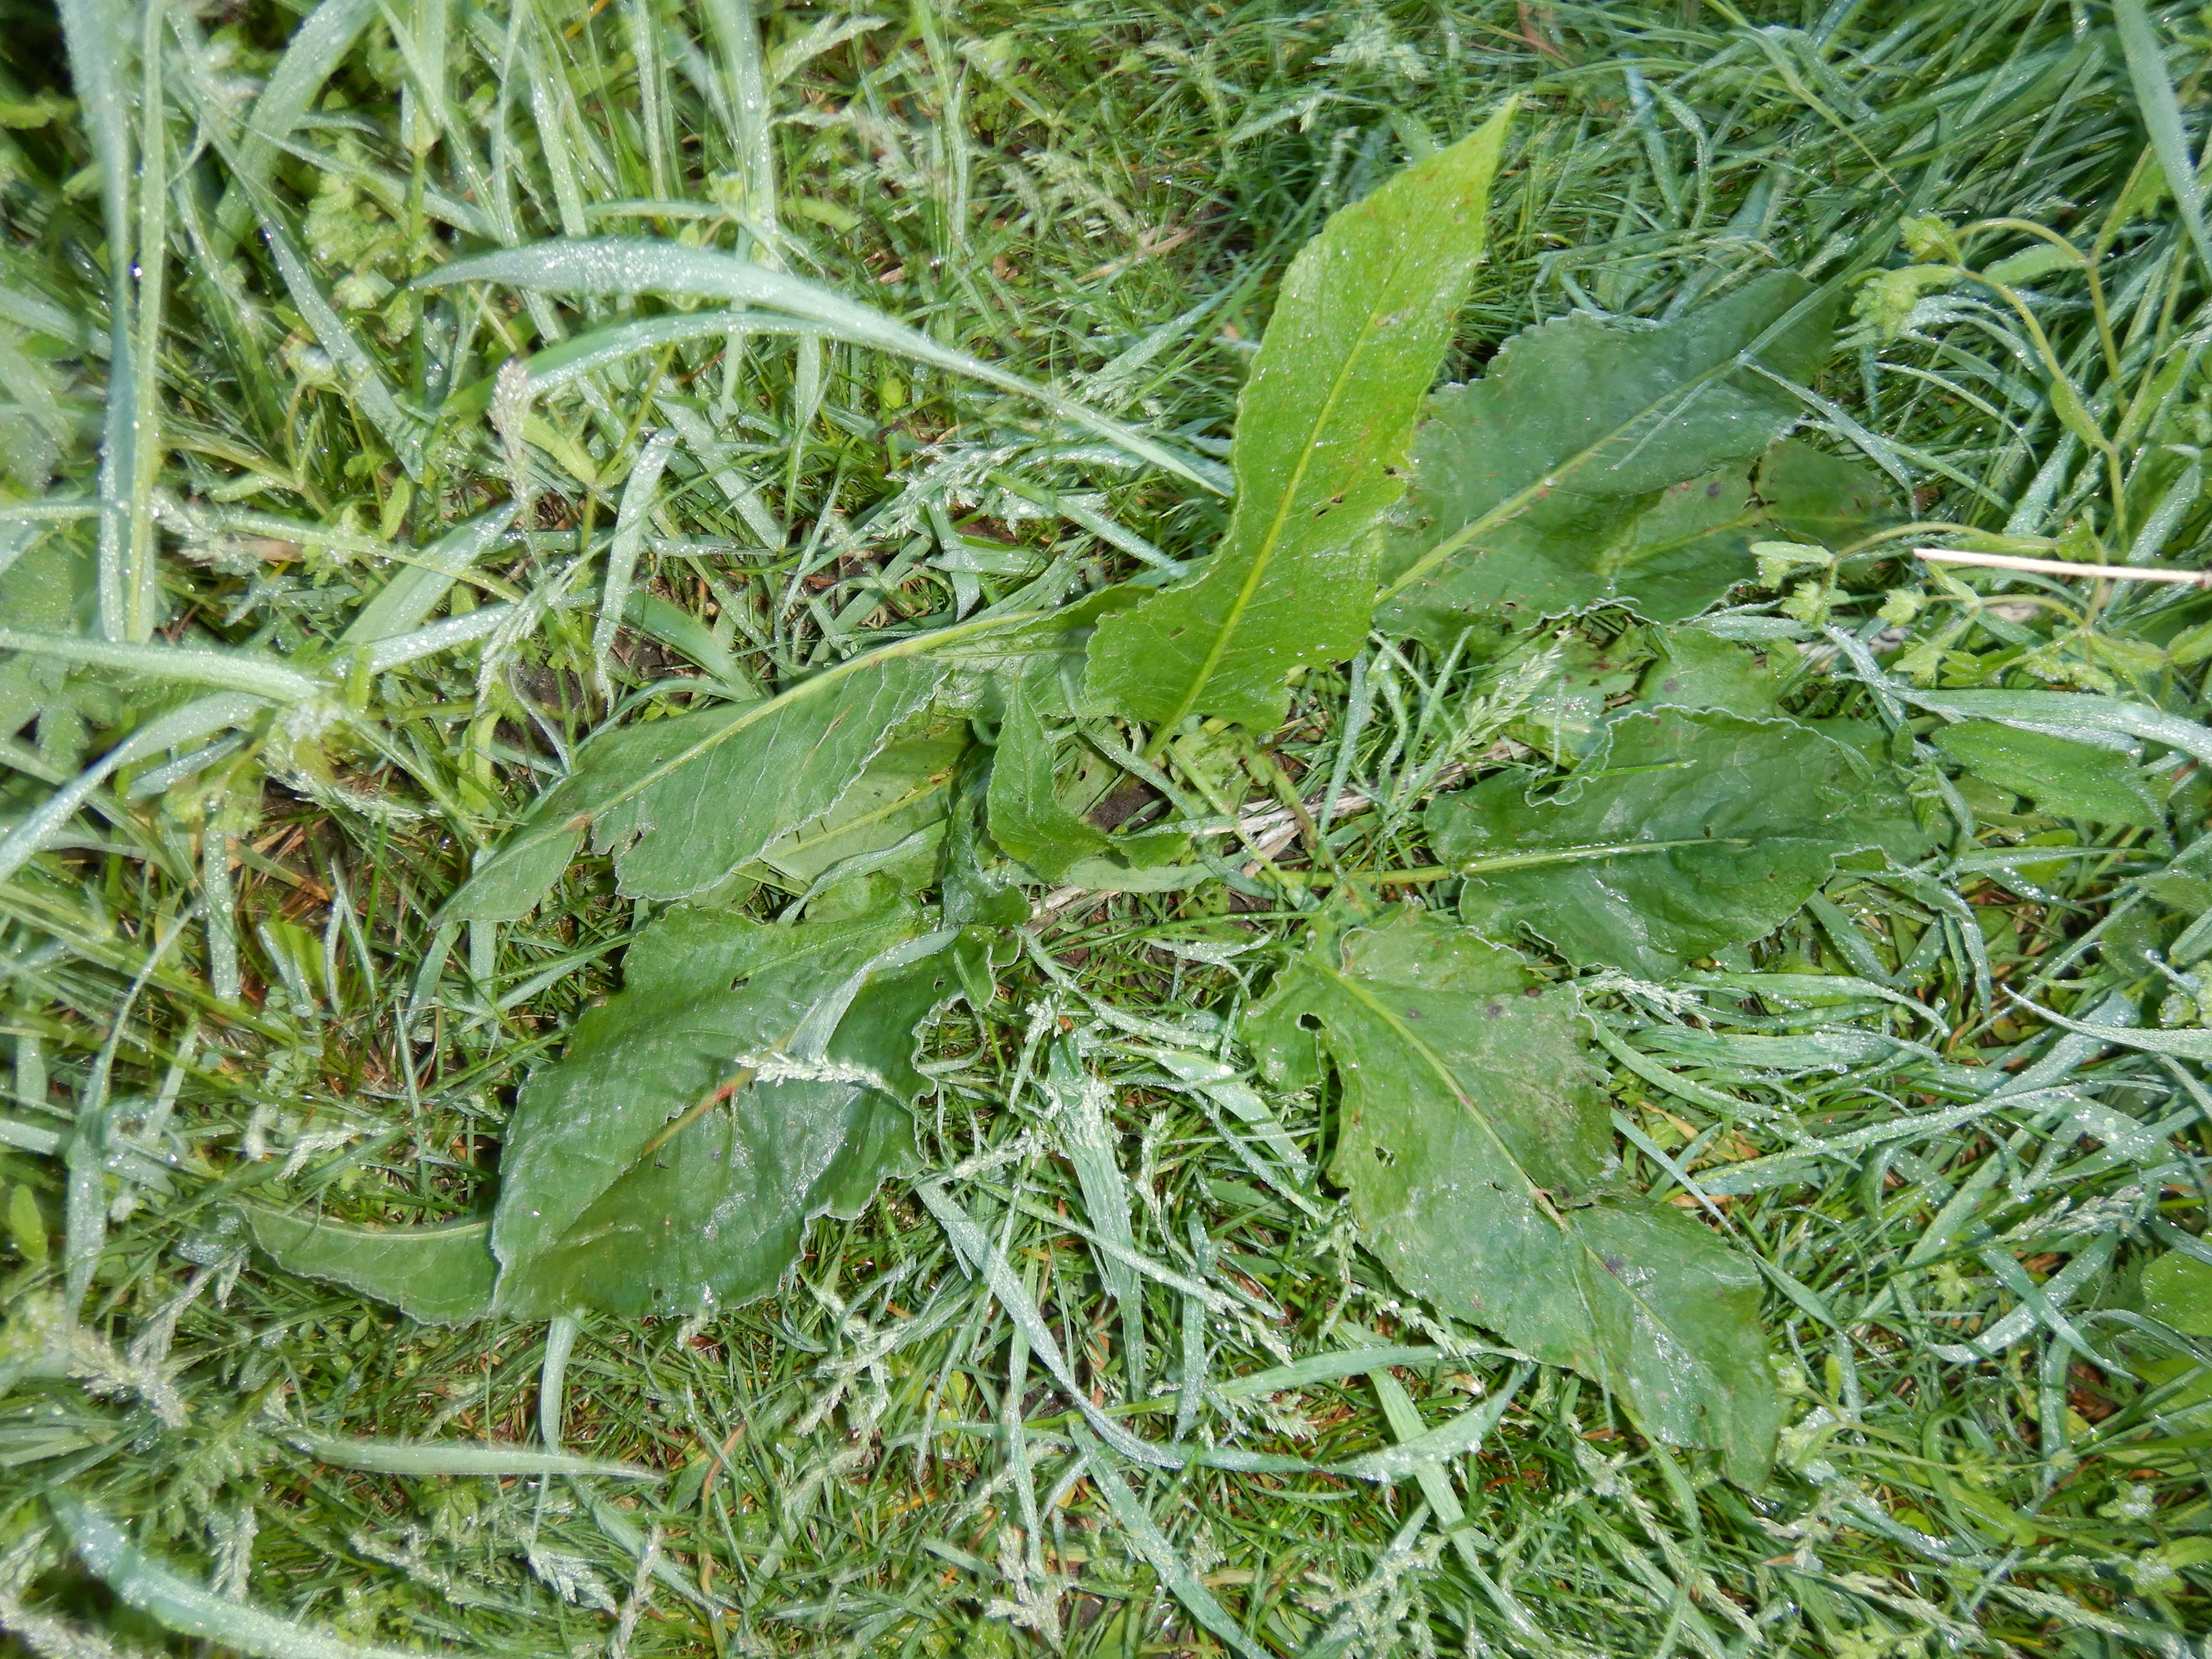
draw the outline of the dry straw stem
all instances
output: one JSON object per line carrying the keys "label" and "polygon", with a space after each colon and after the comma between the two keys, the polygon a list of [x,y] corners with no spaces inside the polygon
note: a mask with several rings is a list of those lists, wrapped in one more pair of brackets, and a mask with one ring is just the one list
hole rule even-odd
{"label": "dry straw stem", "polygon": [[2212,571],[2202,571],[2078,563],[2018,556],[1930,548],[1914,549],[1915,555],[1925,562],[1960,564],[2011,571],[2075,578],[2090,577],[2122,580],[2143,580],[2212,587]]}

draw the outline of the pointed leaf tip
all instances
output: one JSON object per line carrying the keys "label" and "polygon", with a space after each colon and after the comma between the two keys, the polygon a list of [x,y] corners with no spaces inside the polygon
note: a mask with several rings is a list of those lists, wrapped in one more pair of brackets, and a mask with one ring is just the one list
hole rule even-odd
{"label": "pointed leaf tip", "polygon": [[1238,492],[1226,537],[1201,575],[1102,623],[1090,653],[1090,685],[1103,702],[1158,728],[1157,744],[1187,715],[1215,715],[1265,730],[1279,722],[1287,705],[1286,678],[1295,668],[1347,657],[1364,635],[1371,607],[1379,526],[1401,491],[1419,403],[1434,381],[1483,247],[1486,206],[1510,113],[1510,106],[1470,137],[1409,167],[1362,200],[1340,210],[1293,260],[1241,398],[1231,461]]}

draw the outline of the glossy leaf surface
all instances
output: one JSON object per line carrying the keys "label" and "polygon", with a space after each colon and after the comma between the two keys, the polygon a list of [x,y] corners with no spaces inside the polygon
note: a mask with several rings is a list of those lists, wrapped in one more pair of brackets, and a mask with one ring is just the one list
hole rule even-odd
{"label": "glossy leaf surface", "polygon": [[255,1244],[283,1270],[333,1282],[391,1305],[424,1324],[462,1324],[481,1318],[489,1310],[497,1266],[489,1249],[489,1222],[483,1219],[417,1228],[366,1226],[256,1206],[246,1212]]}
{"label": "glossy leaf surface", "polygon": [[905,888],[925,885],[936,866],[947,811],[950,781],[969,744],[965,723],[939,718],[893,735],[831,809],[778,838],[763,854],[763,861],[802,890],[819,879],[878,870],[892,873]]}
{"label": "glossy leaf surface", "polygon": [[492,1243],[502,1266],[499,1302],[515,1311],[580,1305],[631,1312],[714,1305],[766,1291],[792,1261],[811,1216],[864,1201],[883,1176],[903,1166],[912,1147],[907,1107],[921,1085],[909,1062],[915,1026],[947,991],[946,969],[913,908],[896,903],[793,926],[763,923],[723,911],[675,909],[632,945],[625,990],[580,1019],[562,1059],[529,1079],[510,1121]]}
{"label": "glossy leaf surface", "polygon": [[1775,445],[1761,460],[1757,477],[1758,495],[1769,507],[1769,520],[1786,538],[1842,551],[1907,520],[1888,478],[1864,463],[1831,454],[1794,438]]}
{"label": "glossy leaf surface", "polygon": [[1659,657],[1645,672],[1638,687],[1639,701],[1647,706],[1719,710],[1756,720],[1778,717],[1785,679],[1774,658],[1693,627],[1666,629],[1659,636]]}
{"label": "glossy leaf surface", "polygon": [[1662,622],[1696,613],[1750,572],[1749,532],[1760,516],[1749,500],[1744,467],[1798,418],[1796,399],[1738,361],[1756,346],[1759,362],[1792,379],[1807,379],[1829,352],[1832,311],[1800,277],[1777,272],[1678,320],[1647,329],[1578,313],[1528,329],[1498,354],[1482,379],[1437,392],[1415,441],[1413,488],[1389,544],[1378,621],[1396,630],[1449,636],[1474,612],[1504,601],[1555,612],[1620,596]]}
{"label": "glossy leaf surface", "polygon": [[1525,927],[1577,964],[1609,964],[1655,979],[1679,969],[1685,958],[1761,937],[1784,921],[1828,876],[1838,853],[1875,848],[1907,860],[1925,842],[1902,791],[1851,744],[1803,724],[1663,709],[1617,720],[1608,748],[1589,757],[1552,796],[1531,799],[1524,778],[1499,774],[1431,807],[1427,822],[1440,858],[1470,869],[1461,915],[1488,935],[1502,939]]}
{"label": "glossy leaf surface", "polygon": [[1018,680],[1010,686],[988,787],[988,826],[992,838],[1006,853],[1048,881],[1059,881],[1079,860],[1107,854],[1110,838],[1057,799],[1053,746],[1028,688]]}
{"label": "glossy leaf surface", "polygon": [[1029,683],[1011,682],[988,786],[988,826],[992,838],[1006,854],[1048,882],[1116,890],[1161,890],[1163,886],[1185,884],[1171,862],[1188,849],[1188,838],[1171,831],[1114,837],[1086,821],[1061,799],[1056,775],[1053,746]]}
{"label": "glossy leaf surface", "polygon": [[584,747],[570,775],[542,796],[516,833],[476,871],[453,903],[453,914],[473,920],[510,920],[526,913],[559,877],[589,836],[597,851],[612,851],[622,891],[634,896],[674,900],[705,891],[760,855],[781,838],[835,807],[894,730],[919,716],[947,672],[925,657],[884,657],[803,684],[775,697],[622,728]]}
{"label": "glossy leaf surface", "polygon": [[2129,752],[1989,721],[1967,721],[1936,728],[1929,738],[1940,751],[1976,775],[2009,791],[2029,797],[2039,812],[2101,823],[2155,828],[2164,821],[2164,812],[2137,775]]}
{"label": "glossy leaf surface", "polygon": [[1757,1480],[1770,1460],[1779,1415],[1759,1322],[1759,1278],[1754,1267],[1705,1227],[1669,1206],[1618,1189],[1601,1074],[1586,1059],[1572,1005],[1559,992],[1532,996],[1538,984],[1516,954],[1422,912],[1407,912],[1386,926],[1319,941],[1289,966],[1244,1023],[1247,1038],[1269,1072],[1287,1083],[1311,1080],[1324,1054],[1344,1088],[1343,1126],[1329,1174],[1346,1192],[1370,1244],[1403,1285],[1549,1363],[1569,1365],[1623,1396],[1650,1431],[1674,1443],[1718,1448],[1738,1479]]}
{"label": "glossy leaf surface", "polygon": [[1468,138],[1415,164],[1334,216],[1291,264],[1240,402],[1231,462],[1238,491],[1228,532],[1201,575],[1103,623],[1091,647],[1090,686],[1103,702],[1161,728],[1195,713],[1271,728],[1286,708],[1285,677],[1294,669],[1349,656],[1367,631],[1373,587],[1375,532],[1400,495],[1418,401],[1434,380],[1484,244],[1484,219],[1510,110]]}

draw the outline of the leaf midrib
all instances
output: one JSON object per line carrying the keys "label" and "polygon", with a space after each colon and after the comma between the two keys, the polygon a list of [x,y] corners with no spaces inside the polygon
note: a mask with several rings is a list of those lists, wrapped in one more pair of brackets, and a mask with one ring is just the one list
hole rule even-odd
{"label": "leaf midrib", "polygon": [[[1503,1158],[1528,1188],[1532,1206],[1558,1226],[1583,1255],[1595,1263],[1653,1327],[1667,1331],[1691,1353],[1698,1352],[1698,1346],[1684,1338],[1673,1324],[1606,1263],[1579,1228],[1571,1224],[1565,1212],[1549,1200],[1549,1192],[1536,1182],[1508,1146],[1488,1115],[1477,1108],[1440,1055],[1383,1002],[1344,971],[1324,963],[1317,969],[1376,1015],[1405,1045],[1413,1049],[1497,1146]],[[1575,1290],[1594,1335],[1598,1328],[1598,1313],[1579,1284]]]}
{"label": "leaf midrib", "polygon": [[1036,620],[1050,613],[1037,610],[981,619],[905,639],[854,658],[770,697],[751,704],[735,718],[597,803],[518,836],[501,846],[499,857],[519,854],[562,836],[571,835],[748,729],[874,665],[922,655],[950,641]]}
{"label": "leaf midrib", "polygon": [[[1517,515],[1541,494],[1557,489],[1594,459],[1599,450],[1678,398],[1686,403],[1713,381],[1744,366],[1741,360],[1757,346],[1755,340],[1686,386],[1678,386],[1642,408],[1556,466],[1545,468],[1537,478],[1432,548],[1376,594],[1377,605],[1392,599],[1481,535]],[[1777,330],[1783,320],[1820,298],[1830,284],[1805,295],[1760,336]]]}
{"label": "leaf midrib", "polygon": [[[1284,526],[1319,447],[1317,435],[1325,429],[1343,395],[1346,384],[1372,338],[1382,308],[1372,307],[1350,351],[1346,354],[1321,409],[1308,428],[1305,441],[1263,538],[1212,642],[1174,712],[1162,723],[1147,750],[1147,758],[1154,758],[1210,683],[1283,538]],[[1402,253],[1391,264],[1391,279],[1395,283],[1404,265]]]}

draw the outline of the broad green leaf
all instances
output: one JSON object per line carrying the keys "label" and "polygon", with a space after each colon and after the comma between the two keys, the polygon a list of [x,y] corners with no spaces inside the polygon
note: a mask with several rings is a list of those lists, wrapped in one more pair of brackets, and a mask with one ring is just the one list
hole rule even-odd
{"label": "broad green leaf", "polygon": [[988,788],[988,826],[992,838],[1004,852],[1047,881],[1103,888],[1151,880],[1188,849],[1188,839],[1179,834],[1153,834],[1117,838],[1098,830],[1066,804],[1056,775],[1054,751],[1030,686],[1022,679],[1010,679],[998,746],[994,756]]}
{"label": "broad green leaf", "polygon": [[1601,644],[1575,632],[1562,639],[1534,638],[1486,670],[1486,687],[1516,684],[1536,666],[1532,659],[1540,654],[1552,659],[1547,673],[1527,698],[1525,710],[1507,727],[1507,736],[1561,764],[1578,760],[1605,743],[1612,708],[1637,685],[1645,650],[1639,629]]}
{"label": "broad green leaf", "polygon": [[[62,538],[48,535],[0,568],[0,614],[9,629],[55,635],[73,630],[80,592],[89,585],[91,562]],[[13,735],[58,700],[70,668],[62,659],[52,656],[17,653],[0,662],[0,733]],[[39,532],[28,526],[8,526],[5,534],[26,538]]]}
{"label": "broad green leaf", "polygon": [[1418,162],[1334,217],[1292,262],[1240,401],[1231,460],[1238,493],[1226,535],[1201,575],[1103,622],[1091,647],[1090,683],[1094,696],[1166,734],[1194,713],[1272,729],[1286,708],[1285,676],[1297,667],[1348,657],[1366,635],[1372,599],[1376,531],[1400,494],[1419,401],[1434,380],[1483,246],[1487,199],[1510,108],[1468,138]]}
{"label": "broad green leaf", "polygon": [[988,787],[988,827],[993,840],[1008,854],[1048,881],[1058,882],[1078,860],[1104,855],[1109,850],[1110,838],[1059,801],[1053,746],[1026,685],[1018,679],[1009,686]]}
{"label": "broad green leaf", "polygon": [[2179,1331],[2197,1336],[2212,1336],[2212,1264],[2176,1250],[2160,1255],[2144,1269],[2142,1281],[2143,1312]]}
{"label": "broad green leaf", "polygon": [[507,1310],[534,1316],[584,1306],[622,1312],[699,1310],[768,1290],[796,1255],[810,1218],[860,1202],[911,1153],[908,1106],[922,1085],[910,1062],[914,1027],[951,988],[939,936],[921,938],[918,911],[898,903],[791,926],[758,922],[732,913],[678,908],[652,925],[629,948],[624,991],[580,1018],[563,1057],[526,1082],[509,1123],[492,1243],[502,1266],[497,1300]]}
{"label": "broad green leaf", "polygon": [[952,777],[969,745],[966,723],[939,720],[919,730],[892,737],[830,811],[799,826],[771,845],[763,854],[763,861],[803,888],[838,868],[893,871],[908,888],[925,886],[937,867]]}
{"label": "broad green leaf", "polygon": [[1625,537],[1601,556],[1596,570],[1615,593],[1655,623],[1674,623],[1703,611],[1756,572],[1750,548],[1763,516],[1741,468],[1732,465],[1671,485],[1651,497]]}
{"label": "broad green leaf", "polygon": [[598,851],[612,851],[623,893],[671,900],[703,893],[793,833],[807,834],[841,802],[888,740],[918,722],[926,706],[950,684],[955,703],[997,676],[1069,653],[1071,640],[1103,609],[1124,601],[1113,588],[1058,612],[1006,609],[858,656],[767,698],[607,732],[580,748],[574,771],[533,801],[516,830],[478,866],[447,908],[454,918],[513,921],[536,906],[591,836]]}
{"label": "broad green leaf", "polygon": [[1646,671],[1638,688],[1639,701],[1646,706],[1719,710],[1754,720],[1777,717],[1784,680],[1765,653],[1692,626],[1658,631],[1659,656]]}
{"label": "broad green leaf", "polygon": [[1553,612],[1614,597],[1638,603],[1656,621],[1694,614],[1752,570],[1745,550],[1753,515],[1741,488],[1741,468],[1796,421],[1796,399],[1741,362],[1747,352],[1783,375],[1802,380],[1816,371],[1831,348],[1832,307],[1794,274],[1773,273],[1688,316],[1649,329],[1577,313],[1533,327],[1507,343],[1480,380],[1437,392],[1415,441],[1413,489],[1386,550],[1380,625],[1432,636],[1455,635],[1472,612],[1506,600]]}
{"label": "broad green leaf", "polygon": [[1978,777],[2033,800],[2037,811],[2049,815],[2150,829],[2163,824],[2165,814],[2139,777],[2127,752],[1990,721],[1976,720],[1938,727],[1929,738],[1940,751]]}
{"label": "broad green leaf", "polygon": [[489,1310],[497,1265],[489,1249],[489,1222],[484,1219],[413,1228],[359,1225],[295,1212],[281,1212],[256,1206],[246,1212],[255,1244],[285,1272],[339,1284],[427,1324],[460,1325],[484,1316]]}
{"label": "broad green leaf", "polygon": [[1591,757],[1547,797],[1532,798],[1527,775],[1499,775],[1436,804],[1426,820],[1439,857],[1468,870],[1462,917],[1498,938],[1526,927],[1578,964],[1609,963],[1655,980],[1677,971],[1685,959],[1763,936],[1790,917],[1830,874],[1837,854],[1872,847],[1907,860],[1926,845],[1905,794],[1854,745],[1801,723],[1664,709],[1617,720],[1608,749]]}
{"label": "broad green leaf", "polygon": [[424,288],[469,282],[501,283],[527,290],[575,295],[635,296],[650,295],[720,300],[783,313],[811,325],[825,336],[902,356],[1032,399],[1058,416],[1097,432],[1133,453],[1194,482],[1213,488],[1210,477],[1182,454],[1059,392],[1039,386],[818,285],[730,252],[647,240],[554,240],[461,259],[417,279]]}
{"label": "broad green leaf", "polygon": [[1317,1047],[1333,1064],[1344,1091],[1342,1129],[1328,1173],[1346,1191],[1369,1243],[1400,1282],[1452,1315],[1486,1326],[1544,1362],[1570,1366],[1621,1395],[1648,1430],[1670,1443],[1719,1449],[1735,1479],[1756,1482],[1767,1469],[1780,1417],[1759,1322],[1759,1279],[1754,1265],[1674,1207],[1619,1190],[1602,1076],[1589,1061],[1567,993],[1545,993],[1517,955],[1425,913],[1407,911],[1387,925],[1320,940],[1291,963],[1245,1019],[1245,1036],[1269,1073],[1288,1082],[1314,1073]]}
{"label": "broad green leaf", "polygon": [[1484,537],[1480,548],[1445,568],[1434,581],[1417,586],[1420,600],[1385,609],[1384,623],[1443,646],[1485,612],[1498,610],[1557,616],[1608,599],[1626,600],[1654,622],[1675,622],[1702,611],[1757,570],[1749,548],[1763,517],[1750,495],[1747,471],[1739,465],[1641,495],[1606,497],[1562,490],[1546,495]]}
{"label": "broad green leaf", "polygon": [[917,717],[938,690],[946,670],[926,657],[880,655],[809,681],[772,698],[621,728],[583,747],[572,774],[540,797],[515,835],[477,870],[453,902],[452,914],[473,920],[509,920],[528,912],[591,836],[596,851],[613,851],[620,888],[627,895],[670,900],[705,891],[768,850],[780,838],[836,807],[893,732]]}
{"label": "broad green leaf", "polygon": [[1881,531],[1904,524],[1907,520],[1886,476],[1862,463],[1828,453],[1794,438],[1774,446],[1760,461],[1756,485],[1771,523],[1785,538],[1820,544],[1838,552]]}

